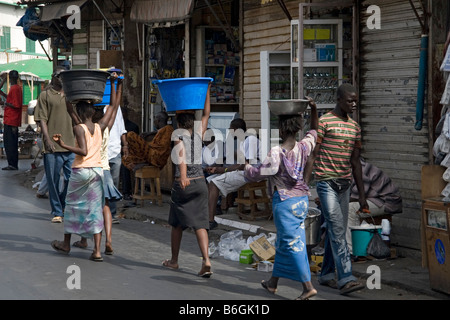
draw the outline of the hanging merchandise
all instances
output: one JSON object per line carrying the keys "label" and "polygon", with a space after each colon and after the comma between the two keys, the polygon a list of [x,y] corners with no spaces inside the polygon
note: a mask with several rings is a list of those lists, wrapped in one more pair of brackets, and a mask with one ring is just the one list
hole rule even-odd
{"label": "hanging merchandise", "polygon": [[16,26],[20,26],[23,27],[23,31],[25,36],[30,39],[36,41],[36,40],[41,41],[45,40],[50,37],[50,33],[33,32],[33,27],[37,28],[42,27],[49,27],[50,23],[46,22],[42,22],[39,18],[39,14],[37,11],[36,7],[30,7],[26,9],[25,14],[17,23]]}
{"label": "hanging merchandise", "polygon": [[150,101],[152,104],[156,103],[157,99],[157,92],[154,88],[152,84],[152,88],[150,94]]}

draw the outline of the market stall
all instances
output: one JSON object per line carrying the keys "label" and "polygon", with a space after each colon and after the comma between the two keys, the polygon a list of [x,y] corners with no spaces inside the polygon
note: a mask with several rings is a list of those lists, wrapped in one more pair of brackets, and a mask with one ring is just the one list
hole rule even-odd
{"label": "market stall", "polygon": [[[38,134],[35,129],[35,124],[33,116],[28,114],[27,109],[30,102],[35,100],[41,91],[41,84],[46,81],[32,72],[20,71],[19,75],[23,90],[23,101],[22,122],[22,126],[19,130],[19,156],[22,158],[31,158],[31,150],[33,146],[37,144],[37,140]],[[1,155],[4,156],[3,147],[3,109],[0,112],[1,119],[0,124],[0,141]],[[6,77],[6,92],[8,92],[10,87],[9,80],[9,74],[10,70],[5,70],[0,72],[0,78]]]}

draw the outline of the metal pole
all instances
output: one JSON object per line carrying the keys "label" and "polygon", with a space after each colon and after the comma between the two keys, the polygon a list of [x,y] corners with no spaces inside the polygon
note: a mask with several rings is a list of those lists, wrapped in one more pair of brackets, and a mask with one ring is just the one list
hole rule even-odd
{"label": "metal pole", "polygon": [[95,5],[101,14],[112,30],[116,36],[116,37],[120,39],[120,37],[117,33],[114,28],[106,17],[101,10],[97,4],[95,0],[93,0],[94,5]]}

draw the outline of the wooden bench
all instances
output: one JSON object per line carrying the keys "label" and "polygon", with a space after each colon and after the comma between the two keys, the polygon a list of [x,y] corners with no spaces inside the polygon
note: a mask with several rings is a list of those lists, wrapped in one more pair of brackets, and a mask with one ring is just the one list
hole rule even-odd
{"label": "wooden bench", "polygon": [[[255,220],[259,218],[266,218],[270,219],[272,215],[271,206],[271,202],[267,194],[267,190],[266,181],[248,183],[243,186],[238,190],[238,194],[235,201],[238,205],[237,213],[240,219],[249,220]],[[264,204],[264,210],[259,210],[258,204]]]}
{"label": "wooden bench", "polygon": [[[141,200],[141,208],[144,204],[144,200],[152,200],[152,202],[162,207],[162,197],[160,179],[161,171],[159,168],[152,166],[144,166],[134,172],[135,179],[134,192],[133,197],[135,204],[139,200]],[[149,182],[150,188],[150,193],[145,192],[146,178]]]}

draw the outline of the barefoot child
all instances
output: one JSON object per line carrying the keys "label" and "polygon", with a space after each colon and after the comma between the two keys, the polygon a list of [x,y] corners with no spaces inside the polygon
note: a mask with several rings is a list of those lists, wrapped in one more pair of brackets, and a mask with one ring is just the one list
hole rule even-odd
{"label": "barefoot child", "polygon": [[[76,146],[72,147],[65,144],[60,134],[55,134],[53,137],[54,141],[64,148],[76,154],[72,167],[72,173],[69,182],[67,195],[66,199],[67,203],[64,215],[64,241],[60,241],[54,240],[51,244],[56,251],[67,254],[70,252],[70,244],[71,234],[77,234],[85,238],[94,238],[94,250],[89,259],[96,261],[103,261],[100,251],[101,235],[104,226],[103,209],[105,201],[103,183],[103,172],[101,158],[101,149],[103,133],[109,122],[111,116],[118,107],[119,103],[114,88],[112,88],[114,96],[112,108],[108,108],[103,118],[96,123],[92,121],[95,111],[92,103],[85,101],[78,102],[75,108],[82,123],[75,125],[73,129],[76,139]],[[121,84],[119,84],[118,92],[121,90]]]}

